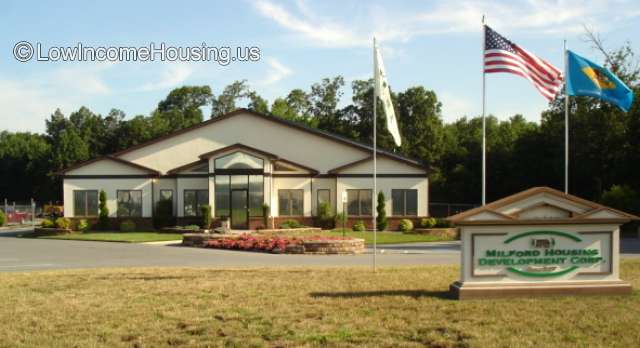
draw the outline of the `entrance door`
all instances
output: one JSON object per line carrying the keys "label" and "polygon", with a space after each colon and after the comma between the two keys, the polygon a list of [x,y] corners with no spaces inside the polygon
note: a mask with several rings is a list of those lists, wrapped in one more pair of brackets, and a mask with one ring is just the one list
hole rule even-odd
{"label": "entrance door", "polygon": [[248,229],[248,190],[242,189],[237,190],[231,190],[231,229]]}

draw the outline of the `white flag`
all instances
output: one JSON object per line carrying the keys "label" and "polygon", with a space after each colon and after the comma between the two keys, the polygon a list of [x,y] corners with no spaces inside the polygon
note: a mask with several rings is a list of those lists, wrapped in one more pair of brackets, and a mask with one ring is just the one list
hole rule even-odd
{"label": "white flag", "polygon": [[397,146],[401,146],[401,139],[396,118],[395,115],[388,83],[385,72],[381,55],[377,47],[375,47],[375,74],[374,78],[375,88],[374,94],[381,99],[383,105],[386,118],[387,127]]}

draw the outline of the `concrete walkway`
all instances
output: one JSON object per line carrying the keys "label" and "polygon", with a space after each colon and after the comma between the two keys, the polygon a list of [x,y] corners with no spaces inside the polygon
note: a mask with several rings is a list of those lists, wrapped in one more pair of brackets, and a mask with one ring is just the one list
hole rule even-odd
{"label": "concrete walkway", "polygon": [[[371,266],[373,257],[371,247],[363,255],[283,255],[249,252],[181,247],[171,243],[137,244],[124,243],[14,238],[21,231],[2,231],[0,235],[0,271],[19,271],[108,267],[291,267],[312,266],[316,267]],[[419,243],[388,245],[379,245],[377,259],[378,266],[390,266],[438,264],[459,264],[459,242],[442,242],[440,243]],[[621,242],[622,257],[627,258],[640,258],[640,239],[626,239]]]}

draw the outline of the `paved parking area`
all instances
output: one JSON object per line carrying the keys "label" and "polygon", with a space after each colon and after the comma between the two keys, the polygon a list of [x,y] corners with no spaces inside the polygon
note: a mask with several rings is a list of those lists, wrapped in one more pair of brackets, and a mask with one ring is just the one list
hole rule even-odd
{"label": "paved parking area", "polygon": [[[57,269],[68,269],[110,267],[284,267],[317,266],[339,267],[344,266],[370,266],[372,262],[372,250],[368,248],[365,254],[359,255],[282,255],[210,249],[190,248],[177,246],[100,242],[15,238],[16,231],[10,232],[3,230],[0,234],[0,272]],[[377,260],[379,266],[388,266],[438,264],[459,264],[459,242],[447,243],[427,243],[380,245]],[[640,257],[640,239],[624,239],[621,244],[622,257]]]}

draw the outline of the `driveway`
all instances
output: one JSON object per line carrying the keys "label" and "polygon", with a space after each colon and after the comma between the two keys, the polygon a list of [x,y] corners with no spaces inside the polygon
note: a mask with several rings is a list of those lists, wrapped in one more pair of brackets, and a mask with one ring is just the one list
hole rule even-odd
{"label": "driveway", "polygon": [[[337,267],[344,266],[371,266],[373,255],[369,253],[358,255],[283,255],[211,249],[191,248],[176,246],[102,242],[15,238],[15,232],[2,232],[0,237],[0,271],[15,271],[109,267],[278,267],[323,266]],[[458,245],[449,243],[438,248],[428,244],[421,250],[415,249],[416,245],[396,246],[381,246],[377,258],[377,264],[381,266],[438,264],[457,264],[459,260]]]}
{"label": "driveway", "polygon": [[[110,267],[278,267],[323,266],[335,267],[348,266],[371,266],[373,255],[369,247],[363,255],[283,255],[211,249],[191,248],[176,246],[122,243],[14,238],[18,231],[2,231],[0,235],[0,272],[57,269],[68,269]],[[446,242],[444,243],[420,243],[385,245],[378,245],[377,264],[381,266],[440,264],[459,264],[459,242]],[[622,258],[640,257],[640,239],[626,239],[621,242]]]}

